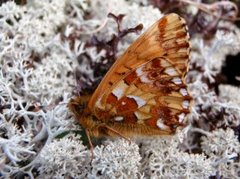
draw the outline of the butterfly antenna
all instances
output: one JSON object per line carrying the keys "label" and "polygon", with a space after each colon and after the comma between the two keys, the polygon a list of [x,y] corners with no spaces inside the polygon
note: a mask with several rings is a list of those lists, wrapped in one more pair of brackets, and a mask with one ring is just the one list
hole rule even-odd
{"label": "butterfly antenna", "polygon": [[89,144],[91,153],[91,163],[93,159],[93,154],[94,156],[93,152],[93,148],[94,150],[93,144],[92,144],[90,135],[88,130],[85,131],[86,133]]}

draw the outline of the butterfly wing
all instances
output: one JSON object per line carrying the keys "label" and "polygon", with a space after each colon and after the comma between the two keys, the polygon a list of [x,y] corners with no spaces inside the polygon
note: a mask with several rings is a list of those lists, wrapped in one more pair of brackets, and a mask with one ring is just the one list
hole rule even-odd
{"label": "butterfly wing", "polygon": [[184,20],[176,14],[170,14],[165,16],[155,23],[130,46],[123,55],[117,60],[99,85],[89,102],[88,107],[96,117],[106,123],[109,121],[112,123],[136,124],[148,126],[171,132],[173,128],[181,124],[189,110],[190,97],[187,91],[184,78],[187,71],[190,47],[189,42],[189,38]]}

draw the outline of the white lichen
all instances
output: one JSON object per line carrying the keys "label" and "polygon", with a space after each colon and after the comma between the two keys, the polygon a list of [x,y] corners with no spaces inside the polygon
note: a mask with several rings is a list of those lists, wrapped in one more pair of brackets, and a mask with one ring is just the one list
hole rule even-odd
{"label": "white lichen", "polygon": [[240,177],[239,172],[240,168],[239,164],[240,144],[238,139],[233,130],[228,128],[227,130],[220,129],[215,131],[214,131],[206,136],[203,136],[202,139],[201,145],[204,153],[208,156],[211,161],[212,165],[216,168],[217,168],[218,174],[219,176],[223,176],[223,178],[225,178]]}
{"label": "white lichen", "polygon": [[92,162],[92,167],[91,174],[88,175],[89,178],[109,178],[137,178],[138,175],[141,157],[138,150],[139,150],[138,146],[134,143],[132,142],[130,143],[124,139],[120,139],[122,140],[117,140],[113,142],[108,142],[104,147],[103,145],[98,147],[98,145],[94,150],[94,158]]}
{"label": "white lichen", "polygon": [[40,174],[37,178],[85,178],[90,168],[90,158],[89,153],[86,149],[86,147],[82,144],[81,140],[73,135],[69,135],[62,138],[53,140],[52,142],[47,145],[42,149],[38,160],[39,164],[38,170]]}
{"label": "white lichen", "polygon": [[146,165],[142,168],[143,172],[147,174],[148,178],[203,178],[207,178],[215,174],[215,168],[213,167],[210,159],[207,159],[207,156],[203,154],[190,154],[181,150],[180,147],[181,132],[177,135],[172,137],[166,137],[156,138],[151,141],[147,142],[143,141],[142,151],[144,156],[143,162]]}

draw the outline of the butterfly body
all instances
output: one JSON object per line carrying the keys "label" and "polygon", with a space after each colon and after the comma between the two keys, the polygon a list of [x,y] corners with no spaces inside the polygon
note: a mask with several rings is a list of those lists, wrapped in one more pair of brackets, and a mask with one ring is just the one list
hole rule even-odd
{"label": "butterfly body", "polygon": [[155,135],[164,135],[173,134],[177,128],[183,126],[187,115],[190,111],[191,97],[188,92],[185,80],[185,76],[188,69],[189,53],[190,51],[189,38],[184,20],[176,14],[170,14],[165,16],[154,24],[132,44],[120,58],[115,62],[102,81],[92,96],[84,97],[76,97],[69,102],[69,107],[89,135],[97,137],[102,136],[115,136],[120,134],[127,137],[138,135],[148,136]]}

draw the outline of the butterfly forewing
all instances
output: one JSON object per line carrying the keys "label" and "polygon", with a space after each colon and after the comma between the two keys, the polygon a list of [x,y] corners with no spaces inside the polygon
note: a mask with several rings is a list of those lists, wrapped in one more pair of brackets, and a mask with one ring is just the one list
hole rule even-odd
{"label": "butterfly forewing", "polygon": [[131,130],[132,134],[166,134],[174,132],[177,127],[182,125],[186,115],[189,113],[191,98],[188,92],[185,82],[185,75],[187,71],[188,65],[190,47],[189,46],[189,38],[184,20],[175,14],[170,14],[165,16],[153,25],[133,43],[119,59],[115,63],[104,78],[89,101],[88,106],[94,116],[116,130],[128,134],[126,131]]}

